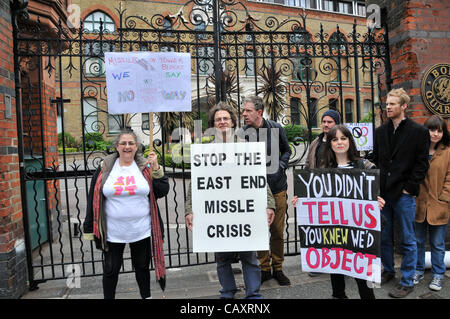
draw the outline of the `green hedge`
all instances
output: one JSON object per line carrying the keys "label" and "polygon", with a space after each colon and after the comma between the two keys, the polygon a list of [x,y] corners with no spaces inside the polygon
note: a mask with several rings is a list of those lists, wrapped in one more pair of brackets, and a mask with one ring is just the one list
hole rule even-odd
{"label": "green hedge", "polygon": [[[301,137],[304,141],[308,140],[308,131],[306,127],[298,125],[286,125],[288,126],[284,126],[285,131],[289,142],[294,142],[295,137]],[[321,133],[319,132],[312,131],[312,138],[313,140]]]}
{"label": "green hedge", "polygon": [[[66,147],[65,150],[66,153],[73,153],[78,151],[78,149],[76,148]],[[58,147],[58,151],[59,153],[63,153],[63,147]]]}
{"label": "green hedge", "polygon": [[289,142],[293,142],[296,137],[304,137],[304,136],[307,131],[305,127],[298,125],[286,125],[288,126],[284,126],[285,131]]}

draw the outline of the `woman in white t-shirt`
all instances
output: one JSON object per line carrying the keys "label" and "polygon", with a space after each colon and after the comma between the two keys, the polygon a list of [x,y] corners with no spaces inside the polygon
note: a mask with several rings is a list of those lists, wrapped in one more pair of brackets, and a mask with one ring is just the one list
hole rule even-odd
{"label": "woman in white t-shirt", "polygon": [[157,157],[154,152],[150,152],[147,161],[138,151],[138,143],[136,135],[131,131],[124,131],[119,134],[115,143],[116,153],[106,157],[94,174],[90,188],[86,218],[84,224],[84,238],[95,240],[97,248],[103,249],[104,255],[103,291],[105,299],[114,299],[119,274],[123,259],[123,253],[126,243],[130,245],[131,257],[142,299],[150,297],[150,273],[149,268],[151,255],[153,255],[156,275],[163,289],[165,284],[165,273],[164,256],[162,248],[163,236],[162,222],[156,200],[167,195],[169,188],[168,180],[157,161]]}
{"label": "woman in white t-shirt", "polygon": [[[335,125],[328,133],[324,151],[320,168],[332,168],[351,169],[355,168],[362,169],[367,168],[365,169],[375,168],[375,165],[366,160],[360,158],[352,134],[345,125]],[[345,276],[341,274],[330,274],[333,298],[340,299],[346,299],[348,298],[345,292]],[[372,288],[368,288],[366,280],[355,278],[358,288],[359,294],[361,299],[376,299]],[[380,211],[386,202],[380,197],[378,197],[378,204]],[[296,207],[298,197],[294,196],[291,203]]]}

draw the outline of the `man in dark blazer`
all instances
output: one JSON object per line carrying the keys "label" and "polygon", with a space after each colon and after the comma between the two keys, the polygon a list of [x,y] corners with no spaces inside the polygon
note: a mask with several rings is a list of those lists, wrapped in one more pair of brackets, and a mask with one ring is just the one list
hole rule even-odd
{"label": "man in dark blazer", "polygon": [[402,258],[401,269],[402,278],[397,286],[388,294],[393,298],[402,298],[408,295],[414,288],[413,278],[415,269],[417,254],[417,249],[414,224],[416,211],[415,196],[419,194],[420,185],[424,179],[429,168],[428,157],[428,152],[430,140],[429,133],[427,129],[405,116],[405,111],[410,99],[403,88],[391,90],[388,94],[386,104],[388,121],[375,130],[374,162],[380,170],[380,186],[381,197],[386,200],[386,204],[381,212],[384,222],[381,238],[381,258],[384,269],[382,276],[382,285],[395,277],[393,239],[393,223],[395,218],[398,224],[401,237]]}
{"label": "man in dark blazer", "polygon": [[242,114],[245,124],[242,131],[237,135],[242,134],[243,139],[250,141],[260,141],[266,143],[267,165],[267,182],[274,196],[276,209],[274,219],[270,227],[270,251],[264,251],[258,252],[258,257],[261,269],[261,283],[273,278],[282,286],[290,285],[290,279],[282,272],[282,267],[284,260],[284,230],[287,207],[287,177],[285,171],[288,167],[288,164],[291,153],[290,146],[283,127],[278,123],[274,121],[264,119],[263,114],[264,104],[262,99],[256,96],[252,96],[245,99],[242,104],[243,106]]}

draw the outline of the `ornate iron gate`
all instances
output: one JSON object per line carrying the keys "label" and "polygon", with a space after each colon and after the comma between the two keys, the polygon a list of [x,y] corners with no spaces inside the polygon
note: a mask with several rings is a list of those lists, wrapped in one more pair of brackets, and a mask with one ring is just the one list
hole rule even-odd
{"label": "ornate iron gate", "polygon": [[[61,22],[55,30],[44,29],[40,23],[31,24],[25,7],[15,6],[13,12],[16,81],[20,122],[19,143],[25,228],[31,289],[45,280],[66,278],[75,272],[81,276],[94,276],[102,274],[101,255],[90,242],[83,241],[80,229],[83,219],[89,182],[94,170],[108,151],[101,139],[120,128],[130,126],[144,137],[149,135],[149,118],[144,114],[109,115],[107,111],[104,65],[104,51],[174,51],[191,53],[193,112],[181,114],[156,114],[154,121],[155,148],[164,159],[175,143],[167,144],[171,130],[179,126],[192,129],[193,119],[200,119],[215,101],[226,100],[237,109],[240,118],[240,102],[243,96],[258,93],[266,102],[266,116],[282,123],[291,134],[301,136],[293,144],[292,166],[301,165],[315,128],[319,127],[318,114],[329,108],[335,108],[342,114],[345,122],[360,121],[366,111],[375,114],[375,108],[381,106],[381,91],[389,87],[390,71],[386,30],[374,30],[356,24],[333,28],[332,32],[326,32],[321,24],[310,22],[303,13],[296,18],[282,18],[250,12],[240,1],[190,0],[173,15],[128,16],[125,9],[117,8],[118,28],[102,20],[95,29],[81,25],[77,28],[63,29]],[[170,176],[171,192],[160,204],[166,228],[165,252],[167,267],[180,267],[214,262],[213,254],[192,254],[190,235],[184,226],[184,202],[190,173],[184,164],[180,166],[164,161],[165,171]],[[294,210],[290,207],[286,216],[285,250],[287,255],[300,254]],[[130,272],[132,268],[129,258],[125,258],[123,272]],[[68,131],[78,139],[78,143],[65,135]],[[77,154],[68,152],[71,147],[79,149]],[[370,120],[375,124],[375,115]]]}

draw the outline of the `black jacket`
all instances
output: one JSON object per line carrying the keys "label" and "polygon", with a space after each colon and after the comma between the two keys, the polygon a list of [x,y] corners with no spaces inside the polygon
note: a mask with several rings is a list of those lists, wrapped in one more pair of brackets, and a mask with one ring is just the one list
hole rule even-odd
{"label": "black jacket", "polygon": [[417,196],[419,193],[420,185],[425,178],[429,166],[428,157],[430,138],[428,129],[406,117],[399,125],[395,132],[392,120],[390,120],[375,130],[374,155],[374,162],[380,170],[380,189],[381,197],[387,200],[395,201],[399,199],[404,188],[410,195]]}
{"label": "black jacket", "polygon": [[[273,194],[276,194],[287,189],[287,177],[285,171],[288,167],[289,159],[291,155],[291,151],[287,137],[284,129],[278,122],[263,119],[263,124],[262,128],[267,128],[267,137],[265,137],[259,133],[259,129],[256,130],[258,135],[256,138],[247,133],[251,127],[247,125],[243,126],[243,130],[246,131],[242,137],[247,141],[257,141],[266,142],[267,168],[270,169],[272,160],[270,157],[278,156],[278,169],[273,173],[267,174],[267,182]],[[270,139],[271,141],[272,128],[278,128],[278,150],[274,150],[274,152],[278,151],[278,153],[272,153]]]}

